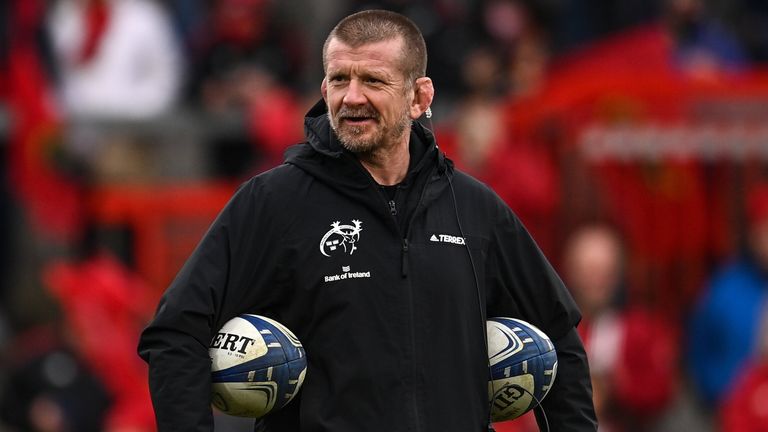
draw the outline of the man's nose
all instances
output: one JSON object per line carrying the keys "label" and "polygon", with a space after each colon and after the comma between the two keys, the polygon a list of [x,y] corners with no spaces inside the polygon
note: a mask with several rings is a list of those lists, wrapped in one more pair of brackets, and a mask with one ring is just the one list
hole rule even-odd
{"label": "man's nose", "polygon": [[364,93],[364,89],[362,83],[357,79],[352,79],[349,83],[346,93],[342,102],[347,105],[363,105],[367,103],[367,99]]}

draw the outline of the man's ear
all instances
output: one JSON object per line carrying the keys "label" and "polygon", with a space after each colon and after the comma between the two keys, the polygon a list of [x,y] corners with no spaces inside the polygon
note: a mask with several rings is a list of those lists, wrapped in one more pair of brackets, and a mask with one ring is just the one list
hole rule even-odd
{"label": "man's ear", "polygon": [[324,78],[321,83],[321,92],[322,96],[326,103],[327,103],[327,80],[328,79]]}
{"label": "man's ear", "polygon": [[410,106],[410,117],[415,120],[422,116],[432,103],[434,96],[434,87],[431,79],[427,77],[421,77],[416,80],[414,84],[414,98]]}

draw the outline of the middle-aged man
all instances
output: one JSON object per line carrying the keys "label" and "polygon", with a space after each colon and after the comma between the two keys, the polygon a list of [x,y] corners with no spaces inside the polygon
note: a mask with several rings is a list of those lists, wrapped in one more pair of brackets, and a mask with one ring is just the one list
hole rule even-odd
{"label": "middle-aged man", "polygon": [[543,404],[551,431],[596,431],[586,354],[574,328],[581,316],[565,287],[513,212],[487,187],[457,170],[437,147],[432,132],[413,121],[427,112],[435,92],[426,72],[426,47],[421,33],[409,19],[388,11],[364,11],[345,18],[330,32],[323,49],[325,76],[321,85],[323,100],[310,110],[305,120],[306,142],[288,150],[285,163],[244,183],[223,210],[164,295],[154,319],[142,334],[138,352],[149,363],[151,392],[160,431],[211,431],[209,342],[223,323],[239,313],[255,313],[272,317],[294,331],[306,348],[308,368],[303,388],[292,402],[257,423],[257,430],[317,432],[480,432],[489,429],[488,362],[485,340],[485,318],[505,315],[529,321],[546,332],[555,343],[559,361],[558,377]]}

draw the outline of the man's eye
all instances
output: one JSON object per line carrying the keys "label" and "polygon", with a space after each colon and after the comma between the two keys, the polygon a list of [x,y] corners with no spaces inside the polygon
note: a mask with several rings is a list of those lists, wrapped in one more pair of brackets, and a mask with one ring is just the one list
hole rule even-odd
{"label": "man's eye", "polygon": [[377,84],[382,82],[380,79],[372,77],[370,77],[366,79],[366,82],[374,84]]}
{"label": "man's eye", "polygon": [[336,76],[331,76],[329,80],[331,82],[342,82],[346,80],[347,79],[343,76],[338,75]]}

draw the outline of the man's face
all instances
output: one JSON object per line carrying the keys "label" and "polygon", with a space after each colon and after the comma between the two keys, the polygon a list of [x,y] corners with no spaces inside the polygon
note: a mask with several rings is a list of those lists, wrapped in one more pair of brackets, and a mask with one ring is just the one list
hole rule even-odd
{"label": "man's face", "polygon": [[391,146],[403,138],[411,123],[410,106],[414,98],[412,88],[405,80],[401,65],[402,47],[402,38],[367,44],[353,48],[333,38],[329,43],[326,53],[326,75],[321,88],[325,100],[328,106],[330,123],[343,145],[349,150],[356,153],[363,153]]}

